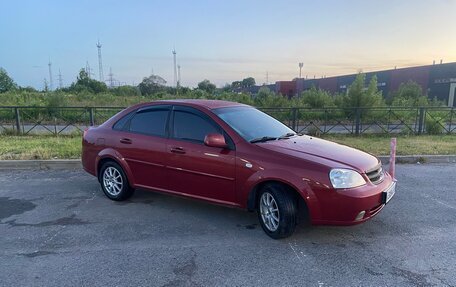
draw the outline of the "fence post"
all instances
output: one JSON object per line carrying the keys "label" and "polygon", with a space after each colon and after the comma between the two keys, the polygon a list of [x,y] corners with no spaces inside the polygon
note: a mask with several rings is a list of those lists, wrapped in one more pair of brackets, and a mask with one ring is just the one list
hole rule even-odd
{"label": "fence post", "polygon": [[90,107],[89,110],[89,116],[90,126],[94,126],[94,114],[93,107]]}
{"label": "fence post", "polygon": [[292,111],[292,129],[296,131],[297,131],[297,108],[293,108]]}
{"label": "fence post", "polygon": [[424,107],[420,107],[419,109],[418,128],[418,134],[422,134],[424,132],[425,114],[425,109]]}
{"label": "fence post", "polygon": [[21,134],[21,130],[20,115],[19,109],[20,108],[16,107],[14,109],[15,114],[15,118],[16,130],[17,134]]}
{"label": "fence post", "polygon": [[450,113],[449,126],[448,130],[448,134],[451,134],[452,132],[452,125],[453,117],[454,109],[452,106]]}
{"label": "fence post", "polygon": [[360,134],[360,117],[361,119],[360,111],[361,113],[359,106],[357,109],[356,107],[355,114],[355,134],[358,135]]}

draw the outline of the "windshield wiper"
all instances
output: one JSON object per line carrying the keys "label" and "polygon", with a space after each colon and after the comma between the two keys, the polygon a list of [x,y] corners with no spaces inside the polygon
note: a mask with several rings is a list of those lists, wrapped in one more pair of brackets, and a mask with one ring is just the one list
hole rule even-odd
{"label": "windshield wiper", "polygon": [[288,133],[287,133],[283,135],[278,138],[279,140],[282,139],[287,139],[298,134],[291,132]]}
{"label": "windshield wiper", "polygon": [[264,142],[273,140],[277,140],[278,139],[277,137],[265,136],[264,137],[256,138],[250,141],[250,143]]}

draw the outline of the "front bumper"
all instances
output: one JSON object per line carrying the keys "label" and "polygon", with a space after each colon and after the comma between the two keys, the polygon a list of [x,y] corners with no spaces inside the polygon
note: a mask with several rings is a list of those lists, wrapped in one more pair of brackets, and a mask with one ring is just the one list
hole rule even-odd
{"label": "front bumper", "polygon": [[367,184],[357,188],[341,190],[336,189],[332,189],[319,190],[316,194],[318,199],[319,211],[319,218],[315,218],[311,219],[312,224],[319,225],[355,225],[366,221],[378,214],[384,207],[386,203],[386,197],[384,192],[395,187],[396,183],[387,172],[383,180],[379,185]]}

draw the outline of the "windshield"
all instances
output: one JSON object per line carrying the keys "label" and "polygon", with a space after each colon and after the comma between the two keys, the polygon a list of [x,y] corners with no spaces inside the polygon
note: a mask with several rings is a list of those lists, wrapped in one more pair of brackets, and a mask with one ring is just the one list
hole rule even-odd
{"label": "windshield", "polygon": [[272,117],[254,108],[242,106],[243,107],[232,107],[215,109],[214,111],[218,116],[235,130],[242,137],[249,142],[254,141],[257,139],[266,138],[278,138],[287,135],[295,134],[295,132],[279,121]]}

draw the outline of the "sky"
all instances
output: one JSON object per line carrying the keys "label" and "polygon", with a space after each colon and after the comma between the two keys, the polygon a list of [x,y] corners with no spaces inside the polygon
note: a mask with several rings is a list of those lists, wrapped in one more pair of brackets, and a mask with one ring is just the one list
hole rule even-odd
{"label": "sky", "polygon": [[305,63],[301,75],[311,77],[330,76],[428,64],[434,61],[456,62],[456,0],[410,1],[359,0],[285,1],[254,0],[204,1],[194,0],[130,1],[0,0],[0,64],[19,85],[43,89],[45,77],[49,82],[48,62],[51,61],[54,87],[58,85],[59,69],[66,87],[76,80],[77,72],[89,62],[94,78],[98,79],[98,57],[96,45],[98,38],[101,42],[104,77],[106,81],[111,68],[115,79],[126,84],[137,84],[152,72],[164,78],[169,85],[173,85],[173,47],[177,52],[177,60],[181,68],[182,85],[194,87],[202,80],[207,79],[219,86],[251,76],[259,85],[267,81],[290,80],[299,75],[298,62]]}

